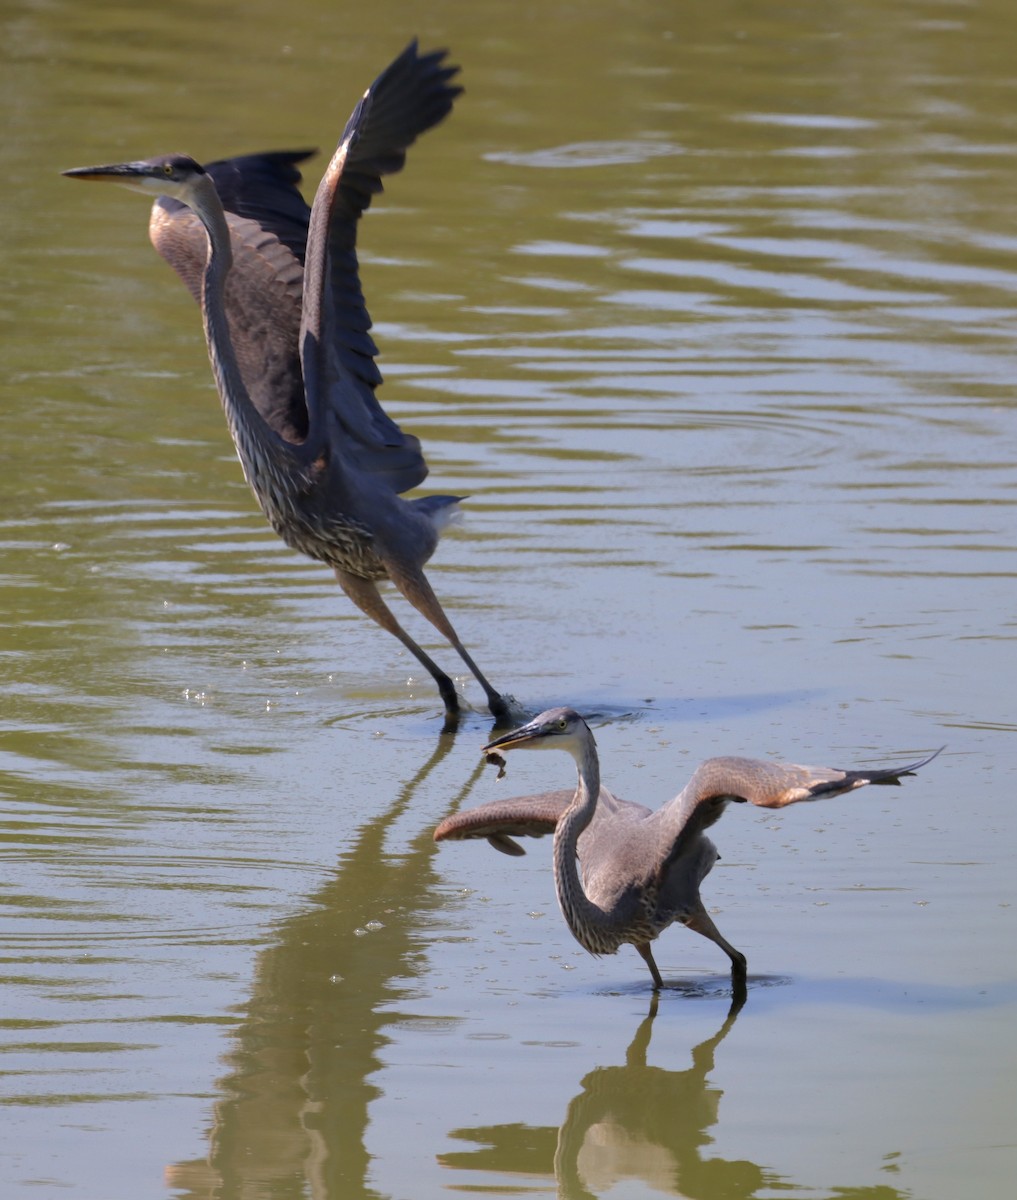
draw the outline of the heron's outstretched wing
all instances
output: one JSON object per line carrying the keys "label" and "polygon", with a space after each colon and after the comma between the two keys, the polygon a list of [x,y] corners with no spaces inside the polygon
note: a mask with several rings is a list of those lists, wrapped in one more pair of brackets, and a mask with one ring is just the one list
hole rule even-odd
{"label": "heron's outstretched wing", "polygon": [[274,235],[304,265],[310,209],[298,187],[303,176],[296,165],[316,155],[315,150],[265,152],[215,161],[204,165],[207,173],[212,177],[224,208],[227,212],[255,222],[263,230]]}
{"label": "heron's outstretched wing", "polygon": [[938,750],[927,757],[900,767],[848,771],[735,757],[710,758],[699,765],[683,791],[651,819],[658,824],[657,844],[663,874],[702,833],[719,819],[729,802],[748,802],[764,808],[781,808],[794,803],[835,796],[868,785],[899,785],[902,778],[913,774],[939,754]]}
{"label": "heron's outstretched wing", "polygon": [[[229,216],[241,219],[233,223],[235,248],[239,230],[243,244],[256,242],[255,229],[274,238],[290,255],[267,255],[279,271],[291,256],[300,268],[296,273],[296,300],[301,300],[302,278],[310,210],[298,187],[302,177],[297,165],[313,155],[315,150],[265,152],[204,163],[204,169],[213,180],[224,209]],[[200,301],[203,274],[207,257],[207,236],[200,221],[186,204],[169,196],[161,196],[155,201],[150,224],[150,237],[158,252],[180,276],[196,300]]]}
{"label": "heron's outstretched wing", "polygon": [[[542,837],[553,833],[559,819],[575,797],[575,789],[563,789],[489,802],[453,815],[441,822],[434,834],[434,841],[486,838],[494,848],[513,856],[525,855],[525,850],[512,840],[513,836]],[[593,824],[580,838],[580,854],[582,858],[585,840],[592,838],[599,842],[609,840],[609,825],[614,825],[617,816],[635,822],[650,815],[650,810],[644,806],[621,799],[602,786]],[[606,838],[599,837],[602,826],[608,834]]]}
{"label": "heron's outstretched wing", "polygon": [[540,837],[553,833],[559,818],[573,800],[575,793],[574,789],[564,789],[503,800],[499,799],[452,815],[441,822],[434,832],[434,841],[486,838],[495,849],[513,856],[525,855],[525,850],[512,839],[519,836]]}
{"label": "heron's outstretched wing", "polygon": [[[255,405],[271,428],[289,442],[301,442],[306,436],[308,424],[299,351],[299,336],[303,283],[303,263],[310,210],[296,186],[302,178],[296,164],[310,156],[310,150],[249,155],[210,163],[204,168],[212,176],[227,215],[235,264],[227,277],[225,303],[230,332],[243,379]],[[162,195],[153,206],[148,232],[155,248],[182,279],[200,305],[208,243],[205,229],[196,214],[180,201]]]}
{"label": "heron's outstretched wing", "polygon": [[315,197],[308,236],[300,345],[310,422],[308,454],[315,459],[325,454],[340,455],[347,466],[382,476],[397,493],[421,484],[428,471],[417,439],[405,433],[385,413],[374,396],[382,377],[375,362],[377,349],[369,331],[371,325],[359,279],[356,242],[358,220],[382,187],[382,177],[402,169],[408,148],[418,136],[442,120],[462,89],[449,83],[459,68],[443,65],[444,51],[420,55],[415,40],[372,84],[352,114]]}

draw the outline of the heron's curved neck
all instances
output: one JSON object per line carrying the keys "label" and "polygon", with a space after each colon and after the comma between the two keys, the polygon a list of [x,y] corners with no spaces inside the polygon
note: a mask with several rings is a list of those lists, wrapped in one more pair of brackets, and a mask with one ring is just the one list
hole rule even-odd
{"label": "heron's curved neck", "polygon": [[587,730],[576,755],[578,782],[575,797],[556,825],[553,847],[554,875],[558,901],[567,924],[579,943],[596,953],[604,952],[585,937],[583,932],[609,929],[611,922],[609,915],[588,899],[577,868],[578,838],[593,820],[600,791],[600,776],[599,761],[593,736]]}
{"label": "heron's curved neck", "polygon": [[232,437],[248,482],[254,487],[260,453],[268,446],[273,446],[276,440],[252,400],[241,373],[226,314],[225,287],[233,262],[230,231],[222,204],[212,180],[205,176],[196,186],[194,197],[189,203],[204,226],[208,240],[208,250],[202,288],[202,311],[208,354]]}

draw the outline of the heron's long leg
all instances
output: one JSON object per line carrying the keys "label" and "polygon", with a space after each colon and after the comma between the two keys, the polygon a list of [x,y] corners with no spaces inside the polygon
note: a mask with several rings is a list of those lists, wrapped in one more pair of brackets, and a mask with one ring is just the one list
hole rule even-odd
{"label": "heron's long leg", "polygon": [[650,945],[647,941],[647,943],[634,943],[636,949],[649,968],[653,979],[654,989],[656,991],[662,988],[663,984],[662,978],[653,957]]}
{"label": "heron's long leg", "polygon": [[460,656],[484,691],[492,714],[500,718],[510,716],[510,710],[505,700],[490,684],[459,639],[452,625],[422,571],[407,571],[396,564],[386,560],[385,565],[390,578],[410,603],[443,634]]}
{"label": "heron's long leg", "polygon": [[347,596],[367,615],[388,632],[395,636],[427,670],[436,682],[448,715],[453,716],[459,713],[459,698],[452,681],[400,625],[385,602],[374,582],[335,568],[335,575]]}
{"label": "heron's long leg", "polygon": [[685,927],[709,939],[722,948],[731,960],[732,968],[732,979],[736,985],[744,983],[746,975],[746,957],[733,947],[721,934],[700,902],[690,915],[681,919]]}

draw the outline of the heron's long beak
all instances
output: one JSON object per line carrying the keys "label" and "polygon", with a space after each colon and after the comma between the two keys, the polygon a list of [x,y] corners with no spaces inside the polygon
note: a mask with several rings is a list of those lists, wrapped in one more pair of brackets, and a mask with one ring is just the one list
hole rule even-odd
{"label": "heron's long beak", "polygon": [[534,721],[492,740],[483,749],[484,754],[499,750],[506,750],[531,745],[543,738],[548,736],[550,732],[542,722]]}
{"label": "heron's long beak", "polygon": [[131,183],[140,177],[145,178],[151,177],[153,173],[151,165],[141,161],[77,168],[63,171],[62,175],[87,181],[124,182]]}

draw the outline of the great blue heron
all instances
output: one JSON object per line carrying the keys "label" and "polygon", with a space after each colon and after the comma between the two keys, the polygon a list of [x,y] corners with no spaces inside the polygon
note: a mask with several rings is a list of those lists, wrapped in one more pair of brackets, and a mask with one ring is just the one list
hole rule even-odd
{"label": "great blue heron", "polygon": [[445,51],[420,55],[415,40],[374,82],[354,109],[309,210],[296,187],[304,152],[252,155],[202,166],[184,154],[66,171],[74,178],[125,183],[156,197],[149,229],[154,246],[183,279],[201,305],[211,366],[244,474],[272,527],[288,545],[331,566],[345,593],[364,612],[400,640],[435,679],[449,716],[458,712],[459,699],[451,679],[400,625],[377,589],[377,581],[386,578],[449,640],[484,690],[492,713],[503,718],[510,711],[463,646],[422,571],[445,525],[455,516],[460,496],[434,495],[407,501],[399,495],[421,483],[428,474],[418,439],[403,432],[385,413],[374,395],[381,378],[359,278],[356,241],[358,219],[382,187],[381,176],[399,171],[415,138],[445,118],[461,88],[449,82],[459,69],[444,64]]}
{"label": "great blue heron", "polygon": [[[553,832],[553,863],[556,892],[563,916],[577,942],[594,955],[613,954],[624,944],[632,944],[647,964],[656,990],[663,984],[649,944],[675,921],[715,942],[730,958],[735,989],[745,987],[746,958],[720,934],[700,899],[700,885],[720,855],[703,830],[717,822],[729,802],[746,802],[771,809],[840,794],[868,784],[895,784],[929,762],[936,754],[899,768],[846,771],[735,757],[710,758],[699,765],[680,794],[657,811],[618,798],[601,785],[595,738],[583,718],[571,708],[559,707],[543,712],[527,724],[490,742],[484,749],[488,755],[517,748],[565,750],[575,758],[578,775],[578,788],[491,802],[446,818],[433,833],[436,841],[486,837],[496,849],[515,856],[525,853],[512,836],[541,836]],[[577,856],[582,868],[582,880],[576,868]]]}

